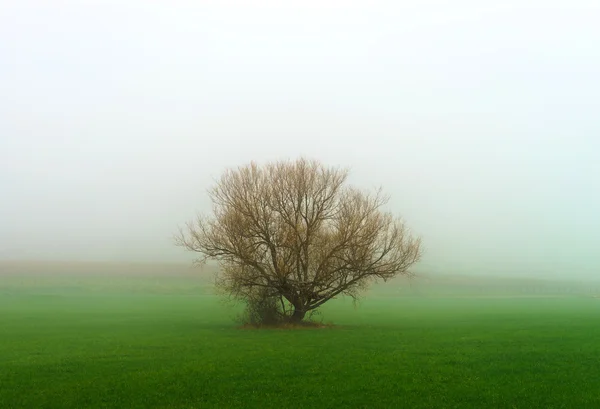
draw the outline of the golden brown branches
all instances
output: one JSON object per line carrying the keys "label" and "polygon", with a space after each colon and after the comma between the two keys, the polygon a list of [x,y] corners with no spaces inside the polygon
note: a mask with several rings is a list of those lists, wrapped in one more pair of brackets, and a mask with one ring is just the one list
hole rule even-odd
{"label": "golden brown branches", "polygon": [[371,195],[345,185],[348,170],[327,167],[316,161],[301,159],[294,161],[282,161],[259,166],[255,163],[225,172],[209,193],[215,211],[212,218],[199,217],[180,232],[176,239],[176,244],[201,255],[201,260],[214,259],[221,264],[219,286],[235,296],[247,299],[259,290],[286,300],[292,307],[294,319],[301,319],[307,311],[317,308],[330,299],[341,294],[357,297],[370,281],[377,279],[387,280],[397,275],[408,274],[408,269],[419,260],[421,253],[420,239],[413,237],[402,221],[381,209],[388,201],[381,191]]}

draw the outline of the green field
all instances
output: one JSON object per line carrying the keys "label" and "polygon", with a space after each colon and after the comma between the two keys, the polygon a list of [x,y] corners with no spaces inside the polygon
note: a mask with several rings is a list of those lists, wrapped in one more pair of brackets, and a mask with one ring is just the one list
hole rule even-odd
{"label": "green field", "polygon": [[349,300],[337,300],[323,308],[322,320],[337,324],[330,328],[290,330],[254,330],[238,328],[232,319],[236,312],[213,296],[206,281],[189,274],[164,275],[75,274],[0,274],[0,408],[77,408],[100,407],[123,408],[335,408],[340,407],[431,408],[600,408],[600,299],[579,295],[560,297],[468,297],[435,295],[399,296],[393,291],[374,290],[356,309]]}

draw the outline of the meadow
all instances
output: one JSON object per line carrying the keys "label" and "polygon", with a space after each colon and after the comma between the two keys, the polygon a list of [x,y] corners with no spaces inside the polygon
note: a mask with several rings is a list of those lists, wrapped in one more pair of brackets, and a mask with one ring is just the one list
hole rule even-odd
{"label": "meadow", "polygon": [[23,271],[14,266],[4,266],[0,275],[0,408],[340,408],[600,408],[600,299],[574,292],[559,294],[533,288],[536,294],[501,294],[478,286],[477,295],[460,290],[460,286],[445,292],[438,287],[396,285],[376,286],[357,307],[343,298],[324,306],[320,319],[335,326],[309,329],[242,329],[232,320],[237,310],[215,296],[206,277],[181,268],[158,266],[148,271],[141,267],[111,271],[99,264],[95,269],[74,265],[43,272],[43,265]]}

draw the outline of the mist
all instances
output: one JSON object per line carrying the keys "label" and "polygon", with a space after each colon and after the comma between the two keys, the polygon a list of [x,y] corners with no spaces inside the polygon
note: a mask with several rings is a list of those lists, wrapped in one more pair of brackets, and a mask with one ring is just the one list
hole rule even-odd
{"label": "mist", "polygon": [[173,245],[172,234],[197,212],[211,211],[206,190],[227,167],[303,156],[318,159],[329,165],[351,167],[351,184],[368,189],[382,187],[391,197],[389,207],[423,238],[425,252],[418,271],[442,273],[564,278],[597,278],[600,267],[600,182],[600,102],[600,46],[600,4],[595,1],[507,1],[499,4],[471,1],[369,2],[307,1],[297,4],[262,1],[149,2],[140,0],[93,2],[69,1],[44,2],[27,0],[0,4],[0,176],[0,259],[188,262],[191,256]]}

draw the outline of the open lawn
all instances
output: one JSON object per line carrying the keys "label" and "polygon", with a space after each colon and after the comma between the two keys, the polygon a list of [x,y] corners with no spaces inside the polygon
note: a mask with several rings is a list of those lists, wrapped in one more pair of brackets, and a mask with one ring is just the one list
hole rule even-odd
{"label": "open lawn", "polygon": [[589,296],[545,297],[487,297],[397,296],[392,291],[372,292],[356,309],[349,300],[338,300],[323,308],[322,320],[337,324],[331,328],[292,330],[251,330],[238,328],[232,319],[236,312],[213,297],[207,284],[192,275],[179,273],[173,276],[131,274],[39,275],[29,274],[0,274],[0,408],[240,408],[245,407],[278,408],[396,407],[419,408],[600,408],[600,300]]}

